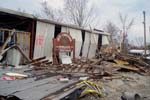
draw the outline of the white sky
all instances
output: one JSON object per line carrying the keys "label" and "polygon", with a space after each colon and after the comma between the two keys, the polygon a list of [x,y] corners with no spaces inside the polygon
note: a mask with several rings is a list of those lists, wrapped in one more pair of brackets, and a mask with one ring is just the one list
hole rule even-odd
{"label": "white sky", "polygon": [[[142,25],[143,19],[143,15],[142,13],[144,9],[146,12],[147,30],[147,41],[150,42],[150,34],[149,30],[150,24],[150,8],[149,10],[150,4],[150,0],[89,0],[94,6],[98,17],[99,19],[99,21],[96,28],[103,29],[106,24],[108,21],[112,21],[114,23],[119,27],[120,26],[119,17],[119,12],[128,15],[129,19],[134,18],[135,20],[134,26],[132,28],[128,36],[130,40],[131,41],[135,39],[137,37],[143,37],[143,23]],[[40,12],[41,7],[40,4],[43,0],[0,0],[0,7],[8,8],[11,9],[16,10],[19,8],[24,9],[27,13],[31,13]],[[46,0],[48,1],[50,6],[57,9],[62,9],[63,7],[63,0]]]}

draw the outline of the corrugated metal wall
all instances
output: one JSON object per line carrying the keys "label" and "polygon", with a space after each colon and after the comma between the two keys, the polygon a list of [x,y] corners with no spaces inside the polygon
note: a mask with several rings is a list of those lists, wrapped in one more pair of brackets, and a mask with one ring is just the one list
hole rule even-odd
{"label": "corrugated metal wall", "polygon": [[91,58],[95,56],[95,54],[98,44],[98,34],[91,34],[91,43],[90,47],[89,54],[88,58]]}
{"label": "corrugated metal wall", "polygon": [[89,42],[91,42],[89,52],[88,58],[91,58],[95,56],[96,48],[97,50],[98,40],[98,34],[92,34],[88,32],[86,32],[85,35],[85,39],[83,47],[83,52],[82,50],[83,54],[82,57],[87,57],[88,50],[89,46]]}
{"label": "corrugated metal wall", "polygon": [[[82,57],[87,57],[88,50],[89,44],[90,40],[91,41],[91,45],[90,46],[88,58],[91,58],[95,56],[96,48],[97,50],[98,40],[98,34],[94,34],[87,32],[85,32],[85,39],[82,52]],[[76,45],[75,50],[76,54],[75,57],[79,57],[80,52],[82,44],[82,37],[81,30],[78,30],[70,28],[64,27],[62,25],[61,32],[70,32],[70,34],[72,37],[72,38],[76,40],[75,47]]]}
{"label": "corrugated metal wall", "polygon": [[75,57],[77,57],[78,58],[80,54],[82,42],[82,37],[81,30],[78,30],[70,28],[69,30],[70,34],[71,35],[74,40],[75,38]]}
{"label": "corrugated metal wall", "polygon": [[[39,22],[37,22],[36,32],[36,36],[34,52],[34,58],[43,57],[41,56],[46,56],[51,59],[52,59],[52,50],[53,44],[52,40],[54,37],[55,26],[54,24],[50,24],[42,22],[37,21]],[[86,57],[88,52],[89,43],[91,40],[90,51],[89,49],[89,54],[88,58],[91,58],[95,56],[96,48],[97,50],[98,40],[98,34],[92,34],[88,32],[85,32],[85,40],[83,45],[82,56],[82,57]],[[75,49],[76,55],[74,56],[78,58],[80,54],[82,43],[82,34],[81,30],[73,29],[74,28],[69,28],[62,26],[61,27],[61,32],[66,32],[71,34],[69,35],[71,35],[73,39],[75,39],[76,43],[75,41]],[[107,42],[107,37],[103,36],[102,40],[103,44],[106,44]]]}
{"label": "corrugated metal wall", "polygon": [[52,50],[53,44],[52,40],[54,36],[54,33],[55,25],[41,22],[39,21],[37,21],[36,32],[35,46],[34,51],[34,58],[36,58],[45,56],[51,60],[52,60]]}
{"label": "corrugated metal wall", "polygon": [[91,34],[87,32],[85,32],[85,39],[83,47],[82,56],[83,57],[87,57],[88,50],[89,46],[90,38],[91,38]]}

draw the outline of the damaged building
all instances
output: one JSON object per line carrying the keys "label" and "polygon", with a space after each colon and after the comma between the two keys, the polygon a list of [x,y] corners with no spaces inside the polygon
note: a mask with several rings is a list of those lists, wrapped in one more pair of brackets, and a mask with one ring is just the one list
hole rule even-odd
{"label": "damaged building", "polygon": [[52,51],[53,45],[53,38],[56,38],[59,33],[64,32],[69,33],[72,38],[75,39],[75,56],[76,58],[81,57],[86,57],[88,52],[88,48],[90,44],[90,49],[89,51],[88,58],[91,58],[95,56],[96,49],[101,47],[102,45],[107,44],[108,44],[108,33],[96,31],[89,30],[74,26],[56,22],[49,20],[43,19],[39,19],[32,15],[7,9],[1,8],[0,9],[0,28],[1,40],[1,44],[3,44],[6,39],[7,39],[8,35],[12,29],[15,29],[16,31],[15,38],[16,41],[21,47],[26,54],[27,55],[31,58],[37,58],[45,56],[50,60],[52,61],[53,49]]}

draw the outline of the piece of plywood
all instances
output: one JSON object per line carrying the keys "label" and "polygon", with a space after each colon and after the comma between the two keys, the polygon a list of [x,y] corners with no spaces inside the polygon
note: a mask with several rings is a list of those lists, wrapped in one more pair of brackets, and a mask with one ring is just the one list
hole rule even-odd
{"label": "piece of plywood", "polygon": [[17,32],[17,43],[23,51],[25,54],[26,55],[29,57],[30,49],[30,37],[31,33],[29,32]]}

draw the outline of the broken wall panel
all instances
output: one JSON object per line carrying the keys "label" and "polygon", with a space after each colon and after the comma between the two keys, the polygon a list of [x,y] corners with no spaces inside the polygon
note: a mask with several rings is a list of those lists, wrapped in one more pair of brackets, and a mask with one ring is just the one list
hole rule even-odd
{"label": "broken wall panel", "polygon": [[[88,32],[86,32],[85,35],[85,39],[83,47],[83,49],[82,53],[83,53],[82,57],[87,57],[87,53],[88,54],[88,58],[91,58],[95,56],[96,48],[97,50],[98,40],[98,34],[92,34]],[[88,48],[89,50],[89,55],[88,52]],[[90,44],[90,49],[89,47]]]}
{"label": "broken wall panel", "polygon": [[48,60],[52,60],[52,52],[53,44],[52,40],[54,37],[54,33],[55,25],[50,24],[46,23],[44,23],[39,21],[37,22],[36,31],[36,37],[35,42],[34,55],[34,59],[37,58],[45,56],[48,58],[50,59]]}
{"label": "broken wall panel", "polygon": [[91,34],[87,32],[85,32],[85,38],[82,52],[82,57],[87,57],[88,49],[90,41]]}
{"label": "broken wall panel", "polygon": [[95,56],[96,50],[98,46],[98,34],[91,34],[91,43],[89,53],[88,58],[91,58]]}
{"label": "broken wall panel", "polygon": [[82,37],[81,30],[78,30],[70,28],[69,31],[72,38],[75,39],[75,57],[77,57],[77,59],[80,55],[81,48],[82,44]]}

